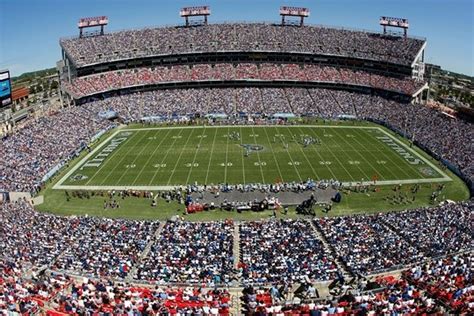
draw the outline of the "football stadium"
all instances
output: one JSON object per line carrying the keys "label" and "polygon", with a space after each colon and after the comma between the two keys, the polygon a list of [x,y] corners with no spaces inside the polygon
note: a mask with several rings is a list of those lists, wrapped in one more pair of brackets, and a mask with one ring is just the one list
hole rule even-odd
{"label": "football stadium", "polygon": [[[219,7],[203,6],[182,7],[176,14],[176,24],[114,31],[107,30],[115,21],[106,16],[78,17],[76,35],[69,34],[57,39],[61,58],[56,65],[61,106],[9,127],[1,143],[0,206],[0,315],[377,315],[474,314],[474,207],[473,120],[429,102],[430,85],[425,68],[426,38],[411,35],[407,18],[375,16],[373,31],[310,24],[311,7],[273,6],[276,22],[214,22],[211,14]],[[3,109],[12,107],[12,77],[8,69],[0,72],[0,102]]]}

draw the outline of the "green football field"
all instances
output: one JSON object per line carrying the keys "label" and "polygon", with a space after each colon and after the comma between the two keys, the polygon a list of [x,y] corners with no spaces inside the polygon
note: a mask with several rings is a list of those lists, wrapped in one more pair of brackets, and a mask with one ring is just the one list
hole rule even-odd
{"label": "green football field", "polygon": [[334,179],[349,183],[376,181],[381,184],[442,182],[452,180],[434,164],[381,127],[373,126],[349,126],[302,125],[295,126],[161,127],[118,129],[71,169],[55,184],[54,189],[122,189],[157,190],[194,183],[205,184],[229,183],[233,184],[285,182],[307,180]]}

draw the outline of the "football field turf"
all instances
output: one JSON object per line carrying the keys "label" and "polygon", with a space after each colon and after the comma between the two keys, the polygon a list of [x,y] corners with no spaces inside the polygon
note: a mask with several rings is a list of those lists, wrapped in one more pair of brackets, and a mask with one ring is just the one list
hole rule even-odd
{"label": "football field turf", "polygon": [[383,128],[374,126],[347,126],[301,125],[297,126],[233,126],[211,127],[159,127],[118,129],[78,163],[55,185],[53,189],[124,189],[157,190],[179,185],[228,183],[232,184],[288,182],[305,180],[336,179],[346,183],[368,182],[376,179],[380,184],[438,182],[452,180],[433,163],[399,140]]}

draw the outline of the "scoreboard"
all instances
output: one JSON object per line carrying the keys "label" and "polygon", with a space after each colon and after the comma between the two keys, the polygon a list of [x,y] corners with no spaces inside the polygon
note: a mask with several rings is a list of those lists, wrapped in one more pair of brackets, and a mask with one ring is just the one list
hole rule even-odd
{"label": "scoreboard", "polygon": [[9,71],[5,70],[6,71],[0,71],[0,108],[3,108],[8,106],[11,105],[12,101],[11,92],[11,86],[10,75]]}
{"label": "scoreboard", "polygon": [[97,17],[93,17],[81,18],[78,23],[78,27],[80,28],[89,27],[99,26],[103,26],[107,25],[109,21],[107,16],[101,16]]}
{"label": "scoreboard", "polygon": [[192,16],[202,16],[209,15],[211,14],[210,7],[208,6],[197,6],[195,7],[185,7],[180,10],[180,15],[181,17]]}
{"label": "scoreboard", "polygon": [[390,26],[404,28],[408,28],[409,26],[409,24],[408,19],[402,18],[388,17],[382,16],[379,21],[380,25],[385,26]]}
{"label": "scoreboard", "polygon": [[310,13],[309,8],[297,7],[281,6],[283,7],[280,7],[280,15],[296,16],[305,17],[309,17]]}

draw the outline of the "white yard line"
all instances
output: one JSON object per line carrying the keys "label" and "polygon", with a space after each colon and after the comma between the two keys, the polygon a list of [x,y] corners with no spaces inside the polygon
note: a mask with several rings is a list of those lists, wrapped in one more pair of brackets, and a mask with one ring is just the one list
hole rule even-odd
{"label": "white yard line", "polygon": [[[159,127],[137,128],[127,128],[119,131],[137,131],[150,130],[173,129],[195,129],[204,128],[207,126],[171,126],[169,127]],[[363,129],[369,129],[380,128],[376,126],[357,126],[325,125],[293,125],[296,126],[306,127],[319,128],[330,128]],[[252,126],[244,125],[222,125],[218,126],[213,126],[213,128],[227,128],[238,127],[249,128]],[[257,125],[252,127],[256,128],[273,127],[278,127],[275,125]]]}
{"label": "white yard line", "polygon": [[[126,186],[92,186],[70,185],[61,185],[60,187],[54,189],[71,190],[91,190],[95,191],[100,190],[128,190],[126,189],[141,190],[158,191],[171,190],[177,187],[179,185],[172,185],[150,186],[132,186],[134,187]],[[377,181],[377,185],[384,185],[407,184],[417,184],[426,183],[445,182],[452,181],[451,179],[439,178],[434,178],[432,179],[417,179],[395,180]],[[342,184],[346,186],[350,185],[354,185],[355,181],[349,182],[342,182]],[[373,181],[365,181],[361,184],[366,185],[374,184]]]}
{"label": "white yard line", "polygon": [[[258,149],[257,152],[257,156],[259,163],[260,170],[262,178],[262,183],[265,183],[265,180],[262,165]],[[252,127],[252,131],[254,140],[254,144],[257,145],[257,140],[255,134],[255,132],[253,126]]]}
{"label": "white yard line", "polygon": [[[101,182],[101,185],[105,183],[107,180],[113,173],[122,163],[124,160],[133,149],[138,146],[143,139],[147,136],[149,132],[146,132],[134,145],[129,148],[123,156],[121,156],[118,163],[114,165],[114,166],[112,169],[105,177]],[[123,172],[122,175],[120,178],[121,179],[123,175]],[[117,151],[114,152],[118,152],[118,149]]]}
{"label": "white yard line", "polygon": [[[452,179],[435,165],[430,161],[423,156],[419,154],[412,148],[411,148],[402,142],[386,131],[379,127],[374,127],[378,129],[387,136],[389,137],[404,148],[422,160],[435,170],[441,175],[444,177],[442,178],[435,178],[438,179],[443,179],[446,181],[452,181]],[[439,180],[436,181],[435,179],[431,178],[425,178],[428,180],[432,180],[432,182],[439,182]]]}
{"label": "white yard line", "polygon": [[[329,146],[329,144],[328,146],[322,138],[321,140],[321,144],[326,147],[328,152],[332,155],[339,164],[345,171],[352,180],[352,181],[356,181],[352,175],[347,169],[344,165],[334,153]],[[310,129],[312,134],[317,137],[319,136]],[[337,179],[337,177],[334,178]]]}
{"label": "white yard line", "polygon": [[[175,137],[171,145],[166,152],[165,156],[163,158],[160,163],[160,165],[162,165],[166,159],[169,153],[173,148],[178,138],[179,137]],[[149,183],[150,186],[152,182],[153,182],[161,167],[161,166],[157,168],[152,178]],[[179,136],[180,136],[182,131],[181,129],[177,136]]]}
{"label": "white yard line", "polygon": [[242,139],[243,139],[242,127],[241,126],[239,130],[240,132],[240,140],[241,150],[242,168],[244,186],[246,184],[245,177],[244,157],[243,148],[243,143]]}
{"label": "white yard line", "polygon": [[[312,165],[307,156],[302,147],[298,144],[300,146],[298,146],[303,155],[310,167],[313,172],[313,173],[317,180],[319,180],[320,179]],[[287,127],[288,132],[292,135],[292,139],[294,136],[294,135],[291,131],[291,127]]]}
{"label": "white yard line", "polygon": [[[329,171],[331,174],[334,180],[338,178],[336,176],[332,170],[328,165],[324,165]],[[321,155],[318,150],[317,150],[315,146],[312,147],[314,151],[318,156],[321,160],[322,161],[324,161],[323,157]],[[298,126],[298,128],[301,132],[305,133],[303,128],[300,126]],[[317,138],[317,135],[316,136]]]}
{"label": "white yard line", "polygon": [[136,182],[139,178],[142,173],[146,168],[152,158],[154,158],[154,156],[156,152],[160,147],[169,134],[171,132],[168,130],[165,136],[161,138],[160,143],[156,147],[150,156],[147,160],[145,164],[144,164],[139,172],[135,178],[132,184],[133,185],[135,185]]}
{"label": "white yard line", "polygon": [[194,130],[192,130],[187,139],[186,142],[183,147],[178,158],[170,176],[168,180],[167,185],[170,185],[170,183],[172,179],[178,165],[181,159],[182,155],[184,151],[187,147],[187,145],[191,136],[194,132]]}
{"label": "white yard line", "polygon": [[267,129],[264,129],[267,139],[270,145],[271,151],[272,149],[272,154],[275,161],[276,166],[279,173],[281,182],[284,182],[284,179],[277,160],[276,157],[276,155],[273,149],[273,147],[269,138],[268,134]]}
{"label": "white yard line", "polygon": [[229,135],[229,128],[228,126],[227,131],[226,150],[225,164],[224,169],[224,183],[227,183],[227,177],[228,153]]}
{"label": "white yard line", "polygon": [[[385,158],[403,174],[407,175],[409,178],[412,174],[407,173],[404,168],[400,167],[399,164],[398,164],[391,159],[389,155],[387,155],[385,150],[380,149],[378,145],[374,147],[377,148],[377,152],[381,153]],[[392,169],[384,166],[385,165],[380,165],[385,167],[382,167],[389,172],[393,177],[394,179],[397,178],[396,174],[392,172]],[[356,142],[363,146],[364,145],[360,142],[359,142],[357,136],[355,139]],[[377,158],[372,153],[372,151],[368,151],[373,158]],[[358,133],[358,135],[364,136],[363,135],[363,134]],[[384,147],[388,147],[386,145],[382,143]],[[399,156],[396,157],[398,157],[402,160],[404,159]],[[374,134],[370,136],[374,137]]]}
{"label": "white yard line", "polygon": [[209,159],[207,170],[205,181],[206,186],[207,185],[208,177],[210,169],[213,153],[214,152],[214,148],[217,132],[219,130],[215,129],[215,133],[212,146],[211,149],[211,153]]}
{"label": "white yard line", "polygon": [[[119,150],[120,145],[117,149],[116,147],[115,149],[109,157],[104,161],[102,163],[93,175],[89,179],[85,184],[88,185],[100,172],[112,159],[119,151]],[[135,134],[132,134],[122,145],[126,144],[126,143],[132,139]],[[87,160],[83,160],[80,164],[81,166],[87,162],[88,158]],[[120,132],[123,132],[121,131],[117,131],[117,132],[113,134],[115,135]],[[109,143],[108,139],[105,143]]]}
{"label": "white yard line", "polygon": [[[294,168],[297,175],[301,182],[303,180],[297,168],[296,167],[296,166],[293,159],[292,158],[289,152],[288,148],[285,147],[287,146],[284,146],[287,153]],[[279,135],[280,134],[282,133],[278,130],[278,127],[276,127],[275,129]]]}
{"label": "white yard line", "polygon": [[[135,157],[131,163],[132,165],[139,159],[142,154],[144,150],[146,150],[148,145],[151,143],[152,139],[148,142],[147,141],[147,145],[142,148],[139,152],[137,156]],[[123,172],[117,181],[117,183],[121,183],[120,182],[130,169],[132,169],[133,168],[128,168]],[[144,137],[142,137],[142,141],[149,133],[148,131]],[[132,185],[133,185],[135,181],[131,184]]]}
{"label": "white yard line", "polygon": [[190,183],[189,182],[190,177],[193,169],[196,158],[199,151],[202,140],[205,133],[206,129],[204,128],[199,141],[197,150],[195,151],[192,163],[186,180],[186,184]]}
{"label": "white yard line", "polygon": [[[369,167],[373,169],[374,174],[371,176],[366,173],[364,169],[361,168],[359,164],[355,164],[355,165],[365,176],[367,181],[371,180],[373,176],[378,174],[378,173],[377,169],[373,167],[371,163],[366,159],[364,155],[363,155],[352,145],[350,141],[347,141],[343,134],[342,136],[337,132],[334,133],[341,139],[349,146],[353,149],[353,151],[357,153],[361,158],[361,159],[365,161]],[[354,159],[345,153],[347,152],[344,152],[345,156],[349,158],[349,161]],[[384,177],[381,175],[380,176],[383,180],[381,181],[384,181]]]}

